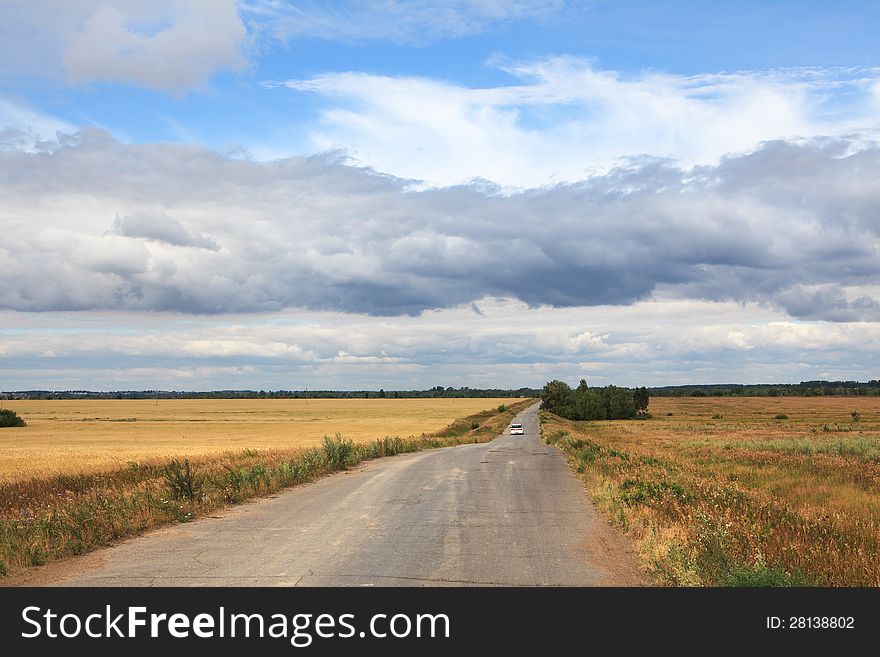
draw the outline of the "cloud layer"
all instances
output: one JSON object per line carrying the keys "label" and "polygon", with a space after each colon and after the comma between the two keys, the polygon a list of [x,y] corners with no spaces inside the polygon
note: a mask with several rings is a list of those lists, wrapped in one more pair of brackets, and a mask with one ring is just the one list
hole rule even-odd
{"label": "cloud layer", "polygon": [[548,379],[561,377],[573,382],[584,376],[593,384],[652,385],[676,383],[797,381],[821,378],[876,378],[871,366],[880,356],[880,323],[820,323],[788,319],[784,313],[750,304],[666,300],[636,303],[630,306],[558,309],[547,307],[530,308],[513,300],[483,299],[474,304],[393,319],[352,314],[292,311],[269,314],[199,317],[190,315],[134,313],[23,314],[0,311],[0,388],[120,389],[325,388],[408,388],[444,385],[483,387],[541,386]]}
{"label": "cloud layer", "polygon": [[307,79],[266,84],[320,96],[325,107],[311,129],[312,147],[317,150],[344,149],[353,159],[382,171],[446,186],[481,177],[505,186],[526,187],[581,180],[619,164],[621,159],[644,154],[674,159],[686,167],[698,164],[716,164],[721,156],[753,150],[761,141],[859,133],[877,137],[878,69],[799,69],[685,76],[649,71],[631,74],[597,69],[591,61],[573,57],[558,57],[528,62],[490,62],[513,78],[513,84],[473,88],[429,78],[385,76],[350,72],[326,74]]}
{"label": "cloud layer", "polygon": [[130,146],[92,129],[32,153],[13,149],[0,153],[0,222],[5,227],[0,239],[0,307],[21,311],[78,310],[139,310],[208,313],[262,312],[301,308],[391,316],[457,306],[487,297],[515,298],[534,306],[624,305],[652,297],[764,303],[798,317],[836,321],[877,320],[880,316],[876,286],[880,272],[880,148],[855,140],[833,139],[767,143],[753,153],[724,158],[719,165],[683,170],[665,161],[645,158],[582,182],[504,194],[480,184],[416,191],[408,181],[347,165],[329,157],[293,158],[265,163],[230,159],[199,147],[165,144]]}

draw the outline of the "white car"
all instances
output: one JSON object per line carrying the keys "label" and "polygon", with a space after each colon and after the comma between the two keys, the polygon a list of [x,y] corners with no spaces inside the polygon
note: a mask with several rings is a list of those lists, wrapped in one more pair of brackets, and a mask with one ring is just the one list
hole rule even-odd
{"label": "white car", "polygon": [[510,425],[510,435],[523,435],[524,433],[523,425],[518,423],[514,423]]}

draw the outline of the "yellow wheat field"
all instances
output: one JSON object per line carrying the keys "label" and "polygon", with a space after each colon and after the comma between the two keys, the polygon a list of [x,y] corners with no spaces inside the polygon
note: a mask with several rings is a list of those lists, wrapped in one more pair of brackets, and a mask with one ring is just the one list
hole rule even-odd
{"label": "yellow wheat field", "polygon": [[517,400],[476,398],[472,399],[413,399],[157,400],[43,400],[3,402],[26,420],[27,427],[0,430],[0,483],[59,474],[69,474],[108,469],[134,461],[171,457],[192,457],[246,449],[286,449],[312,446],[338,433],[357,442],[390,436],[406,437],[439,430],[456,418]]}

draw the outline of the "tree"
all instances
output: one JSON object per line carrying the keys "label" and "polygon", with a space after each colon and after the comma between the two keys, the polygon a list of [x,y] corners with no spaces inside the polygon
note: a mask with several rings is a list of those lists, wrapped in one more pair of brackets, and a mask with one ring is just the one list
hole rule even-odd
{"label": "tree", "polygon": [[554,380],[547,383],[544,387],[541,394],[542,406],[545,410],[565,417],[570,410],[572,405],[572,390],[566,383],[558,380]]}
{"label": "tree", "polygon": [[635,417],[637,413],[636,406],[632,392],[626,389],[611,385],[604,387],[602,392],[605,406],[607,419],[630,419]]}
{"label": "tree", "polygon": [[649,394],[646,387],[635,388],[633,392],[633,397],[637,411],[646,412],[649,404]]}
{"label": "tree", "polygon": [[602,420],[606,419],[606,411],[602,396],[600,392],[579,386],[576,391],[574,409],[574,419],[581,420]]}

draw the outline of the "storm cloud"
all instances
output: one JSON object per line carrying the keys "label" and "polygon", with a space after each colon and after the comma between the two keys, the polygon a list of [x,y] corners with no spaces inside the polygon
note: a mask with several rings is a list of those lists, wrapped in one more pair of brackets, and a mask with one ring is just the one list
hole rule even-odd
{"label": "storm cloud", "polygon": [[725,157],[718,165],[683,169],[664,159],[632,159],[627,165],[580,182],[512,192],[480,183],[424,190],[411,181],[356,167],[329,155],[261,162],[229,158],[198,146],[170,144],[126,145],[97,130],[87,130],[27,152],[13,148],[0,152],[0,223],[0,308],[21,311],[84,310],[172,311],[201,314],[274,311],[297,308],[381,315],[415,315],[430,309],[455,307],[488,297],[516,298],[532,306],[626,305],[655,297],[762,303],[797,317],[835,321],[878,319],[877,285],[880,271],[880,147],[856,138],[766,143],[753,152]]}

